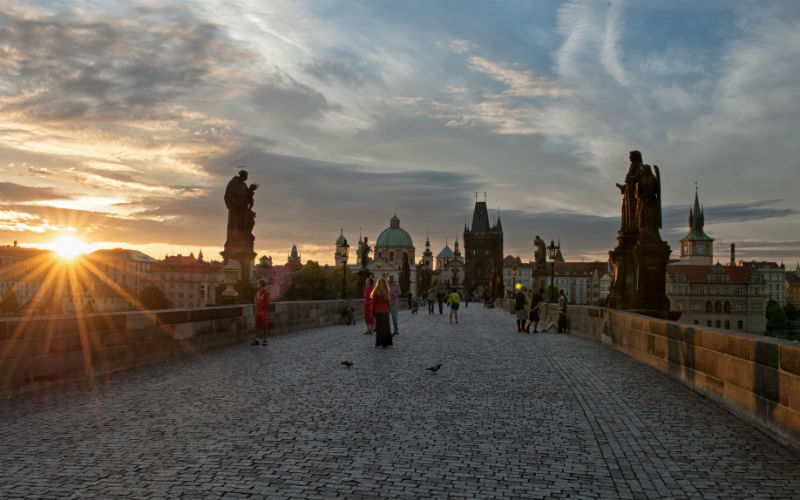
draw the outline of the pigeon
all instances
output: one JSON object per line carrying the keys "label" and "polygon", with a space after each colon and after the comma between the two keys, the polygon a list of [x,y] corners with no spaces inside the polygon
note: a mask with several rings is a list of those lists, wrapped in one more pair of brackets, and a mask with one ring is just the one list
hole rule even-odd
{"label": "pigeon", "polygon": [[339,363],[349,368],[353,366],[353,362],[346,360]]}
{"label": "pigeon", "polygon": [[441,367],[443,365],[439,364],[436,364],[438,365],[426,368],[426,370],[430,371],[435,374]]}

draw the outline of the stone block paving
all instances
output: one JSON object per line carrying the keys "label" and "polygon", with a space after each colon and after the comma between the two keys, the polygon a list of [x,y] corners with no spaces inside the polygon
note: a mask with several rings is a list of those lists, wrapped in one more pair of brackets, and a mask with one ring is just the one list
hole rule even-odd
{"label": "stone block paving", "polygon": [[[245,499],[268,498],[303,499],[443,499],[509,498],[518,499],[711,499],[800,498],[800,457],[687,388],[599,343],[568,334],[517,334],[511,314],[474,305],[461,311],[460,325],[448,324],[447,315],[401,312],[399,333],[390,349],[375,348],[373,338],[362,334],[363,326],[338,326],[271,337],[268,347],[241,345],[115,375],[89,387],[55,388],[0,401],[0,499],[47,499]],[[435,375],[424,369],[440,362],[443,367]],[[339,363],[345,359],[355,364],[349,369]]]}

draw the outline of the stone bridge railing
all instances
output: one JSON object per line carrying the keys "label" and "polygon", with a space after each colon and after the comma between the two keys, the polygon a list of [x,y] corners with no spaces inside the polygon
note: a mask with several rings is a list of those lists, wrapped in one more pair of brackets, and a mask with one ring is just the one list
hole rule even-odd
{"label": "stone bridge railing", "polygon": [[[746,333],[708,328],[656,319],[631,313],[596,307],[568,306],[569,332],[602,342],[678,380],[770,434],[780,441],[796,449],[800,449],[800,346],[790,341]],[[547,303],[547,320],[555,316],[555,306]]]}
{"label": "stone bridge railing", "polygon": [[[119,313],[0,319],[0,397],[34,390],[47,385],[76,381],[94,381],[97,376],[125,370],[163,360],[190,355],[239,342],[253,336],[253,308],[250,304],[186,310],[140,311]],[[341,322],[342,301],[315,301],[311,302],[276,302],[271,305],[270,335],[274,335],[295,330],[320,327]],[[360,301],[351,301],[357,318],[363,318]]]}

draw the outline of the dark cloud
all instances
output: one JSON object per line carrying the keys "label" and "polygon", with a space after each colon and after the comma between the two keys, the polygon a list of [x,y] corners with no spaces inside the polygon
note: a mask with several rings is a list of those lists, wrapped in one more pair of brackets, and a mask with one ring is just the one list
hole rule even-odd
{"label": "dark cloud", "polygon": [[315,78],[319,81],[328,84],[340,84],[349,87],[361,87],[368,82],[380,82],[380,75],[373,69],[367,66],[365,61],[354,56],[337,54],[331,56],[331,59],[325,60],[318,60],[304,66],[304,68],[307,73]]}
{"label": "dark cloud", "polygon": [[[715,224],[754,221],[766,219],[788,217],[796,215],[800,212],[792,208],[778,208],[771,206],[782,202],[785,200],[759,200],[746,202],[706,206],[702,207],[706,221],[711,221]],[[688,231],[688,218],[691,205],[678,206],[672,205],[663,208],[663,215],[664,227],[684,226]]]}
{"label": "dark cloud", "polygon": [[91,117],[114,118],[145,116],[158,111],[158,106],[168,100],[201,86],[211,71],[220,65],[249,60],[250,56],[227,41],[218,26],[197,19],[187,8],[139,8],[123,17],[64,14],[34,18],[15,17],[13,13],[0,13],[0,37],[9,52],[16,56],[7,60],[2,73],[8,93],[20,95],[27,91],[36,90],[30,96],[7,107],[41,118],[61,120]]}
{"label": "dark cloud", "polygon": [[285,75],[277,74],[271,82],[257,87],[251,93],[253,102],[259,109],[269,113],[270,119],[287,120],[304,120],[321,117],[324,112],[340,109],[339,106],[330,104],[324,95],[314,89],[295,80]]}
{"label": "dark cloud", "polygon": [[45,200],[56,200],[71,199],[72,197],[59,191],[58,189],[50,187],[31,187],[9,182],[0,182],[0,198],[5,203],[12,203],[29,202]]}

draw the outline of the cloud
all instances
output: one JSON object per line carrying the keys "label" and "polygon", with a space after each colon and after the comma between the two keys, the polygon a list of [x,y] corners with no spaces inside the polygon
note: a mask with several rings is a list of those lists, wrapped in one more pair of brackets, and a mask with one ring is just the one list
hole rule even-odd
{"label": "cloud", "polygon": [[325,112],[340,110],[339,106],[330,104],[323,94],[306,85],[299,82],[290,76],[277,72],[273,77],[271,81],[255,88],[252,92],[253,103],[261,110],[268,112],[270,115],[269,119],[277,121],[283,120],[304,121],[320,118]]}
{"label": "cloud", "polygon": [[38,187],[26,186],[9,182],[0,182],[0,198],[5,203],[27,202],[45,200],[57,200],[70,199],[70,196],[53,187]]}
{"label": "cloud", "polygon": [[562,84],[538,75],[533,70],[520,70],[518,64],[512,64],[501,62],[494,62],[480,56],[471,56],[469,60],[469,68],[474,71],[482,73],[506,84],[509,88],[502,93],[509,96],[528,97],[537,97],[541,96],[556,97],[570,94],[571,90]]}
{"label": "cloud", "polygon": [[[777,208],[772,205],[782,203],[786,200],[758,200],[738,203],[719,204],[702,207],[706,222],[715,225],[738,222],[760,221],[767,219],[792,217],[798,215],[800,211],[793,208]],[[688,216],[691,205],[681,206],[673,205],[663,207],[662,214],[664,222],[664,227],[681,227],[688,231]]]}
{"label": "cloud", "polygon": [[34,118],[52,120],[99,118],[150,118],[160,114],[159,105],[202,86],[216,71],[220,61],[230,64],[252,60],[250,55],[226,42],[218,26],[197,20],[187,8],[136,8],[125,18],[99,14],[73,13],[22,15],[6,11],[0,15],[0,33],[6,52],[15,55],[5,66],[4,72],[7,76],[0,105],[5,112],[18,111]]}

